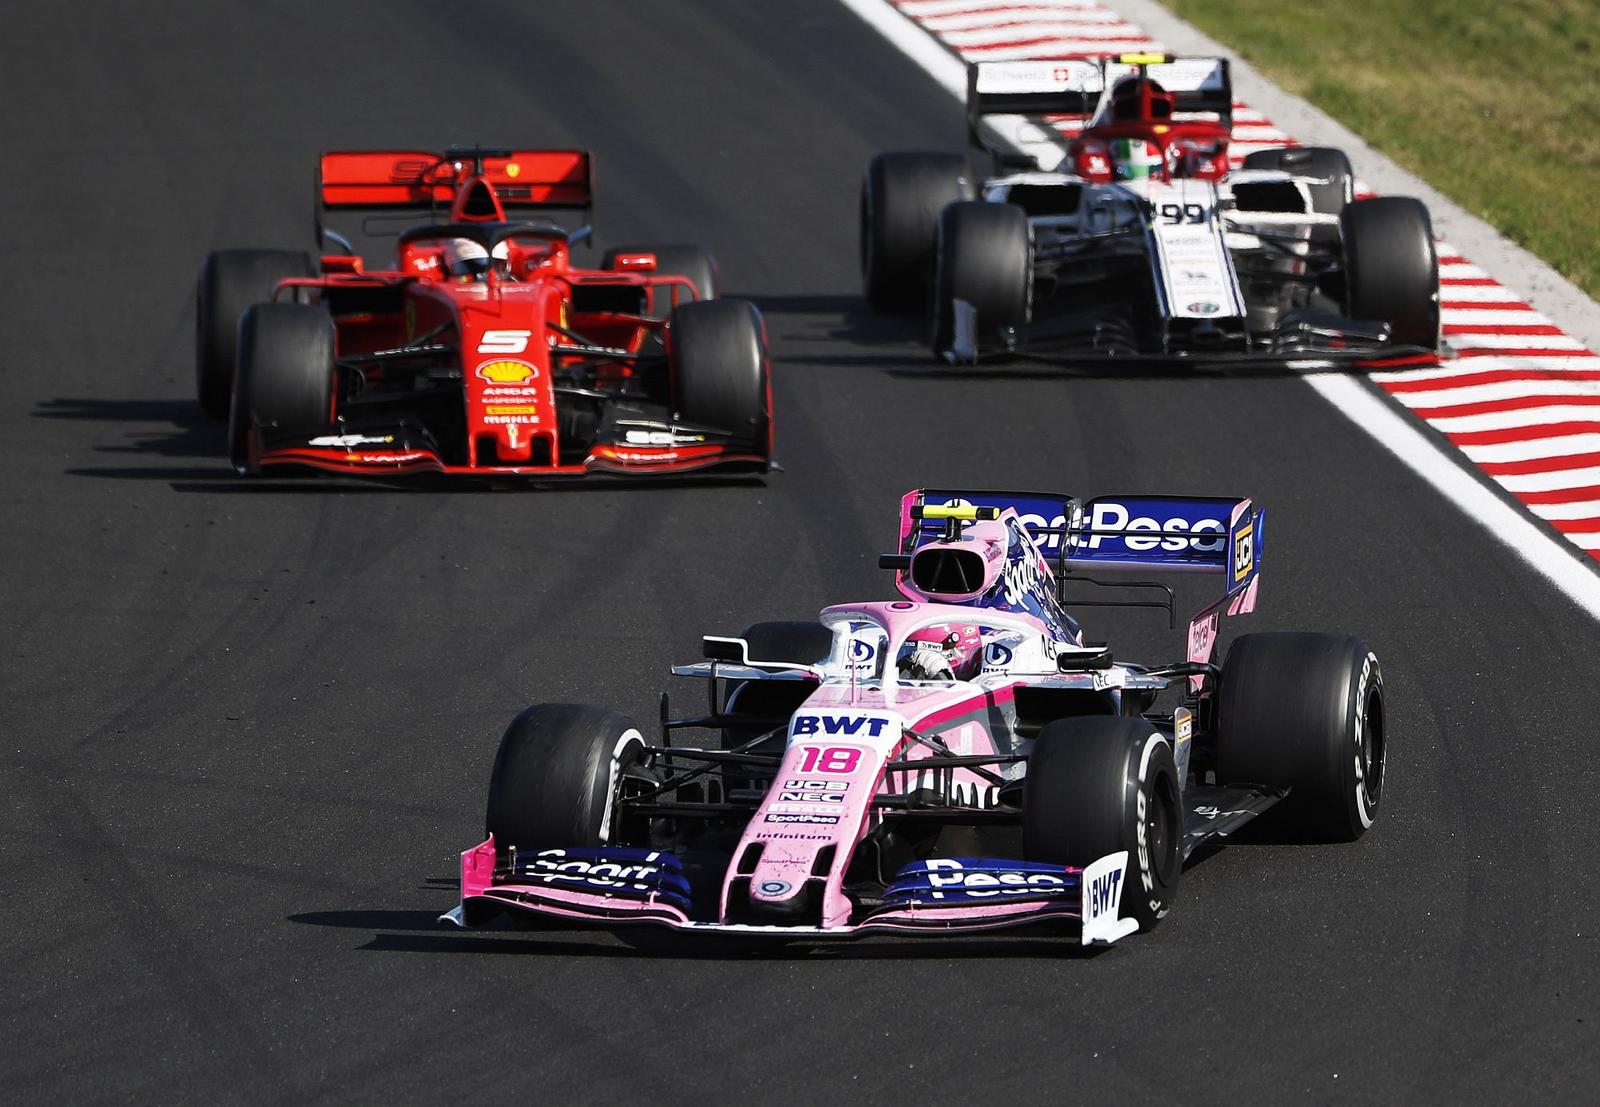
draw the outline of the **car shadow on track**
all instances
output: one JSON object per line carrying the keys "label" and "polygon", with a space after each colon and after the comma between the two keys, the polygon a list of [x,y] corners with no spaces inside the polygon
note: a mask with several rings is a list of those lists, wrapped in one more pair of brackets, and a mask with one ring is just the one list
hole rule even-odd
{"label": "car shadow on track", "polygon": [[226,428],[223,423],[206,418],[195,403],[187,400],[119,399],[61,397],[40,402],[32,413],[35,418],[113,424],[169,424],[172,429],[131,432],[126,443],[96,445],[95,450],[100,453],[150,455],[171,458],[223,458],[226,453]]}
{"label": "car shadow on track", "polygon": [[835,943],[754,941],[735,936],[684,934],[655,929],[616,932],[583,926],[523,924],[503,920],[468,932],[438,921],[438,913],[406,909],[364,909],[306,912],[289,916],[287,921],[303,925],[378,932],[359,949],[372,952],[509,954],[614,958],[637,957],[659,960],[842,960],[1020,958],[1089,960],[1106,951],[1104,947],[1082,947],[1071,934],[908,938],[877,936]]}
{"label": "car shadow on track", "polygon": [[670,487],[762,487],[763,474],[692,473],[650,477],[601,474],[587,477],[544,480],[501,476],[449,476],[425,473],[402,476],[351,476],[306,472],[303,476],[240,477],[227,462],[227,437],[225,424],[205,418],[193,402],[185,400],[113,400],[98,398],[59,398],[41,402],[33,413],[37,418],[115,423],[171,423],[173,431],[130,434],[127,444],[95,445],[96,453],[191,460],[196,463],[167,465],[139,464],[66,468],[65,475],[99,479],[167,482],[174,491],[214,494],[349,494],[441,492],[551,492],[601,488],[613,491],[632,491]]}
{"label": "car shadow on track", "polygon": [[1091,358],[1029,354],[987,357],[978,365],[951,366],[935,361],[928,349],[928,326],[921,313],[877,313],[861,296],[797,295],[747,296],[769,316],[833,316],[837,325],[820,328],[815,335],[797,334],[796,339],[828,337],[871,349],[870,354],[858,349],[832,354],[786,354],[779,341],[774,341],[774,357],[780,364],[830,366],[878,366],[891,377],[959,381],[1060,378],[1178,380],[1198,378],[1293,378],[1316,374],[1364,375],[1376,369],[1370,365],[1320,363],[1313,368],[1295,365],[1318,360],[1313,355],[1289,353],[1281,359],[1241,362],[1164,361],[1110,357]]}
{"label": "car shadow on track", "polygon": [[[473,493],[540,493],[599,491],[630,492],[668,488],[748,488],[765,486],[765,479],[760,475],[719,476],[712,474],[645,477],[628,477],[605,475],[544,481],[534,478],[452,476],[421,474],[399,477],[348,477],[313,473],[301,478],[240,477],[226,469],[221,477],[203,481],[172,480],[173,491],[230,494],[409,494],[449,492],[452,496]],[[109,470],[104,475],[120,475],[127,470]],[[79,470],[73,472],[95,474],[99,472]]]}
{"label": "car shadow on track", "polygon": [[1185,861],[1184,871],[1188,872],[1203,864],[1211,858],[1228,851],[1266,847],[1277,849],[1300,846],[1322,850],[1329,847],[1330,841],[1311,832],[1296,822],[1292,811],[1275,806],[1248,822],[1225,838],[1211,838],[1201,843]]}

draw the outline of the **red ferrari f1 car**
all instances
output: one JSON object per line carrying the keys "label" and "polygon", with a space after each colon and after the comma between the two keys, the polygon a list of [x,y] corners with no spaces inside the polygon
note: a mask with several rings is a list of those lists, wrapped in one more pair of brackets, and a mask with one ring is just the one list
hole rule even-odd
{"label": "red ferrari f1 car", "polygon": [[[206,258],[197,291],[197,380],[200,403],[210,416],[229,419],[230,460],[240,473],[290,466],[375,475],[417,472],[548,476],[769,469],[771,453],[770,383],[764,324],[754,304],[716,297],[716,266],[705,250],[676,244],[609,250],[596,270],[577,267],[570,252],[590,231],[514,214],[553,209],[590,210],[591,155],[578,150],[493,150],[473,147],[436,154],[408,151],[336,152],[321,156],[317,183],[318,235],[344,249],[314,267],[308,254],[281,250],[222,250]],[[323,225],[330,209],[362,214],[366,232],[400,212],[426,214],[430,221],[399,231],[393,268],[369,272],[346,237]]]}

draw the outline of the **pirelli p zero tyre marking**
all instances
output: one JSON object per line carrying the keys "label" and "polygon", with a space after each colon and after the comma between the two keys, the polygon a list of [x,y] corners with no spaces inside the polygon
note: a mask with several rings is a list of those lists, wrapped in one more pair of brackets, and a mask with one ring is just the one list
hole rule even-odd
{"label": "pirelli p zero tyre marking", "polygon": [[[599,841],[609,845],[614,827],[615,805],[621,789],[621,774],[624,767],[638,759],[644,748],[644,742],[640,731],[635,728],[630,728],[619,736],[612,752],[608,772],[608,781],[603,808],[599,824]],[[629,746],[639,746],[639,753],[629,754]]]}
{"label": "pirelli p zero tyre marking", "polygon": [[[1170,885],[1175,881],[1174,869],[1181,861],[1178,851],[1171,849],[1172,840],[1181,825],[1173,777],[1157,775],[1153,781],[1151,771],[1152,755],[1166,746],[1165,738],[1153,731],[1145,741],[1134,786],[1135,836],[1139,876],[1147,910],[1157,919],[1163,918],[1171,909]],[[1158,892],[1158,882],[1168,890]]]}
{"label": "pirelli p zero tyre marking", "polygon": [[1354,749],[1355,807],[1363,828],[1370,828],[1375,818],[1381,794],[1385,764],[1384,724],[1381,669],[1375,654],[1369,651],[1364,661],[1355,694]]}

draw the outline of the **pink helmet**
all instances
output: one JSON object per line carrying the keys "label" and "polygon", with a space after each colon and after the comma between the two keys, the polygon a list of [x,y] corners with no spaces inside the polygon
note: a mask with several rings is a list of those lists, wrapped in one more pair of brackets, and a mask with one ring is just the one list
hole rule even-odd
{"label": "pink helmet", "polygon": [[976,624],[935,624],[912,632],[906,639],[906,650],[926,650],[939,652],[948,666],[954,680],[966,680],[976,676],[981,667],[983,648],[982,636]]}

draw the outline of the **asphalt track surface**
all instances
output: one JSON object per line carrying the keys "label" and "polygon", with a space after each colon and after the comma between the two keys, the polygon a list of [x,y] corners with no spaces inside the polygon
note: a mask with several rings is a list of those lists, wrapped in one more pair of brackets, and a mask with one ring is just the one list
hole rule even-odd
{"label": "asphalt track surface", "polygon": [[[960,110],[917,69],[825,0],[649,4],[196,3],[183,10],[59,3],[8,10],[0,85],[9,168],[0,181],[5,230],[0,579],[0,851],[7,890],[0,982],[0,1097],[15,1102],[499,1098],[647,1102],[1160,1099],[1487,1101],[1584,1097],[1600,1065],[1593,689],[1600,685],[1595,626],[1293,377],[956,373],[929,366],[914,323],[872,320],[855,292],[855,193],[860,165],[878,148],[959,143]],[[1250,626],[1349,630],[1367,636],[1384,661],[1391,721],[1390,769],[1379,826],[1354,846],[1307,846],[1259,834],[1189,868],[1175,915],[1157,931],[1088,957],[1065,941],[867,941],[772,956],[640,955],[601,933],[440,930],[432,920],[452,903],[457,850],[475,844],[498,731],[528,701],[587,699],[651,719],[667,665],[696,653],[698,635],[886,593],[873,556],[891,542],[897,496],[920,483],[1253,495],[1271,509],[1261,613]],[[457,142],[589,144],[598,156],[600,242],[701,240],[720,257],[726,288],[764,306],[774,347],[782,474],[762,484],[613,484],[535,492],[236,480],[192,402],[192,279],[205,250],[226,245],[307,245],[309,172],[320,148]],[[1085,621],[1131,657],[1179,657],[1180,636],[1136,617]]]}

